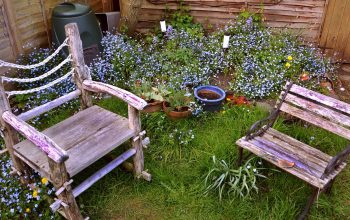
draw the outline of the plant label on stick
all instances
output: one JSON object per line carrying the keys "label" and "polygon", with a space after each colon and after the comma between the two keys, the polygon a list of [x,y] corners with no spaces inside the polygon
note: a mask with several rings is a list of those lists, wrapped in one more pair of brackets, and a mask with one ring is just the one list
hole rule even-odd
{"label": "plant label on stick", "polygon": [[226,49],[229,47],[229,43],[230,37],[229,35],[224,35],[223,44],[223,48]]}
{"label": "plant label on stick", "polygon": [[160,21],[160,25],[161,29],[162,32],[166,32],[166,24],[165,20],[161,20],[163,21]]}

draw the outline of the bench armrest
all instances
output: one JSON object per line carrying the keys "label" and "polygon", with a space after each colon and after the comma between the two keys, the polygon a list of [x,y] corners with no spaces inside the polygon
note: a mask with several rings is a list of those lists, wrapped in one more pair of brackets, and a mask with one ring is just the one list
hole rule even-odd
{"label": "bench armrest", "polygon": [[3,120],[16,130],[26,137],[27,139],[37,146],[44,152],[48,155],[49,158],[58,163],[62,163],[69,158],[68,157],[67,152],[62,149],[52,140],[48,137],[42,133],[38,131],[33,127],[28,124],[24,121],[20,119],[11,112],[9,111],[5,111],[2,116]]}
{"label": "bench armrest", "polygon": [[264,133],[266,130],[272,126],[277,118],[278,114],[279,114],[279,110],[275,109],[269,116],[265,118],[254,123],[247,132],[246,135],[246,140],[249,140]]}
{"label": "bench armrest", "polygon": [[350,146],[349,144],[347,148],[346,148],[331,159],[326,168],[322,176],[321,177],[322,180],[324,178],[331,173],[336,169],[337,169],[339,165],[346,162],[349,156],[350,152]]}
{"label": "bench armrest", "polygon": [[83,83],[83,88],[90,91],[98,93],[106,93],[121,99],[133,107],[139,110],[143,110],[144,108],[147,104],[147,102],[139,97],[127,91],[111,85],[105,83],[93,81],[91,80],[84,80]]}

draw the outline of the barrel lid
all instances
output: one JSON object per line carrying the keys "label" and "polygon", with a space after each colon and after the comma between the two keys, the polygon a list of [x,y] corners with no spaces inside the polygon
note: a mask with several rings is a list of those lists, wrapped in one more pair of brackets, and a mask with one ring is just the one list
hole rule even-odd
{"label": "barrel lid", "polygon": [[75,17],[84,15],[90,12],[91,11],[91,7],[87,5],[76,3],[63,3],[58,5],[53,9],[52,16],[57,17]]}

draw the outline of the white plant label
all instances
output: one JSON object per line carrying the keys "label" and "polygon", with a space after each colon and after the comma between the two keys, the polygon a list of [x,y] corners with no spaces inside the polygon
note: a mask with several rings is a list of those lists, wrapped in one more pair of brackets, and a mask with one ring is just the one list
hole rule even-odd
{"label": "white plant label", "polygon": [[160,21],[161,30],[162,32],[166,32],[166,22],[164,21]]}
{"label": "white plant label", "polygon": [[223,44],[223,48],[225,49],[229,47],[229,44],[230,36],[224,35]]}

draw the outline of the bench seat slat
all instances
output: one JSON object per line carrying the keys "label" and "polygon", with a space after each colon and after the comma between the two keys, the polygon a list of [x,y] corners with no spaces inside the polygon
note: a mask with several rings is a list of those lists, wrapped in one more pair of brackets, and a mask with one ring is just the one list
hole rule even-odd
{"label": "bench seat slat", "polygon": [[349,126],[350,128],[350,117],[346,115],[336,111],[330,108],[328,108],[318,104],[316,104],[310,101],[299,97],[292,94],[287,94],[285,101],[286,101],[292,104],[300,107],[306,110],[322,116],[327,117],[330,121],[334,122],[343,126]]}
{"label": "bench seat slat", "polygon": [[256,137],[257,140],[262,139],[270,142],[277,146],[277,148],[279,148],[284,152],[288,153],[291,157],[295,158],[305,164],[306,164],[319,172],[321,177],[329,161],[325,161],[321,159],[307,151],[310,147],[306,148],[302,150],[299,148],[287,142],[269,134],[265,133],[263,136],[263,138],[261,137]]}
{"label": "bench seat slat", "polygon": [[306,153],[318,158],[326,163],[327,163],[331,160],[332,156],[328,155],[321,151],[308,145],[289,136],[272,128],[269,128],[264,135],[270,134],[272,136],[278,138],[282,141],[286,142],[296,148],[298,151]]}
{"label": "bench seat slat", "polygon": [[[332,158],[332,157],[306,144],[298,145],[300,142],[294,138],[288,137],[287,139],[283,139],[286,135],[270,127],[265,134],[260,137],[259,136],[247,141],[244,137],[238,140],[236,144],[250,151],[256,155],[270,162],[280,168],[292,174],[314,186],[318,188],[323,189],[327,183],[337,175],[341,170],[345,168],[346,164],[344,163],[339,167],[325,179],[320,179],[328,163]],[[295,164],[292,168],[281,167],[278,160],[284,160],[294,162]],[[316,164],[318,160],[319,164]]]}
{"label": "bench seat slat", "polygon": [[268,150],[267,151],[268,147],[263,145],[257,145],[251,141],[246,141],[244,136],[236,142],[237,145],[248,150],[256,155],[280,168],[293,175],[294,175],[310,184],[318,188],[323,188],[326,183],[325,181],[313,176],[306,172],[302,169],[297,166],[291,167],[293,168],[280,167],[278,161],[282,159],[285,160],[289,161],[291,159],[289,158],[281,157],[281,155],[275,155],[275,153]]}
{"label": "bench seat slat", "polygon": [[350,115],[350,105],[346,103],[340,101],[331,97],[309,90],[300,86],[293,84],[289,92],[291,92],[299,95],[311,100],[318,102],[322,104],[333,108],[348,114]]}
{"label": "bench seat slat", "polygon": [[303,120],[319,127],[323,128],[347,139],[350,140],[350,130],[343,127],[333,122],[326,120],[321,117],[317,115],[295,107],[289,104],[285,103],[283,103],[280,109],[280,110],[285,112],[291,115],[299,118]]}

